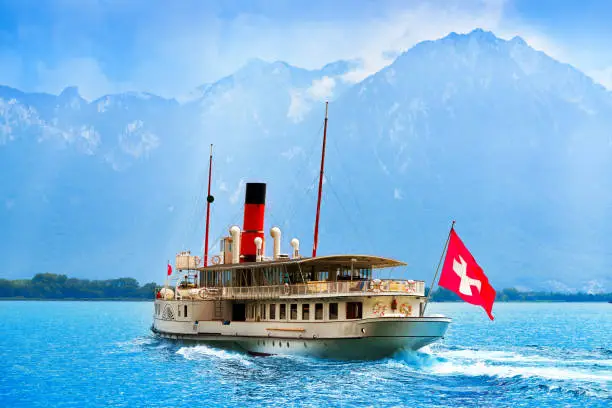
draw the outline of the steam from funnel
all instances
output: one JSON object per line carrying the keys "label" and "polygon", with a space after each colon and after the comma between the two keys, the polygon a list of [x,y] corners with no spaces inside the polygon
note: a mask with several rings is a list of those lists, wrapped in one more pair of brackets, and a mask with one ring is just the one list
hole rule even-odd
{"label": "steam from funnel", "polygon": [[240,239],[241,231],[238,226],[232,226],[230,229],[230,234],[232,238],[232,252],[231,250],[232,258],[232,264],[236,264],[240,262]]}
{"label": "steam from funnel", "polygon": [[279,258],[280,254],[280,250],[281,230],[277,227],[272,227],[270,230],[270,235],[272,236],[273,240],[273,259],[275,260]]}
{"label": "steam from funnel", "polygon": [[257,237],[253,239],[256,247],[256,261],[259,262],[261,261],[262,257],[262,247],[263,241],[261,237]]}
{"label": "steam from funnel", "polygon": [[300,257],[299,254],[299,241],[297,238],[293,238],[290,242],[291,245],[293,249],[293,253],[292,257],[295,259]]}

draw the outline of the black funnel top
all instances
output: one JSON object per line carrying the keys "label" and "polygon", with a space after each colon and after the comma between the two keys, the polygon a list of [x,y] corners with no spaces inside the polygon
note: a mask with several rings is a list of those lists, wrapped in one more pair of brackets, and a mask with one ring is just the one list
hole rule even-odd
{"label": "black funnel top", "polygon": [[266,183],[247,183],[246,186],[245,204],[265,204],[266,187]]}

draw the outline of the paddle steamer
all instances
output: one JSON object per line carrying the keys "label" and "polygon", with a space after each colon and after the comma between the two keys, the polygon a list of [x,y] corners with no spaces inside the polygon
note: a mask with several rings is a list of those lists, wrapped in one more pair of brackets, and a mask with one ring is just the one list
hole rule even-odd
{"label": "paddle steamer", "polygon": [[298,239],[290,240],[291,254],[281,254],[282,234],[278,227],[271,228],[272,256],[266,256],[266,236],[264,229],[266,183],[246,183],[243,228],[232,226],[228,235],[221,240],[220,252],[209,258],[208,248],[209,210],[213,199],[210,193],[212,150],[210,155],[205,248],[203,260],[187,251],[176,254],[175,265],[176,284],[159,289],[156,295],[152,331],[162,338],[203,343],[216,347],[242,351],[257,355],[294,354],[336,359],[376,359],[390,356],[401,350],[416,350],[443,337],[452,319],[439,315],[425,315],[427,299],[424,281],[400,279],[378,279],[384,269],[406,266],[404,262],[379,256],[352,254],[317,256],[318,228],[321,200],[328,118],[326,105],[317,207],[312,257],[301,256]]}

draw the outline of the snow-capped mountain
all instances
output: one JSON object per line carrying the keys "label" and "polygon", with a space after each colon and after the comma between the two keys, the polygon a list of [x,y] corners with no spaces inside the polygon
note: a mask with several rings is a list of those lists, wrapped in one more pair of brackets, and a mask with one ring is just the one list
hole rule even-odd
{"label": "snow-capped mountain", "polygon": [[530,48],[520,37],[505,41],[488,32],[477,30],[415,45],[386,68],[356,84],[346,81],[346,74],[359,67],[357,62],[336,62],[317,70],[305,70],[280,62],[251,61],[232,75],[201,87],[179,103],[149,94],[129,93],[85,101],[72,86],[59,95],[31,94],[0,86],[0,154],[3,191],[0,196],[0,234],[6,277],[29,276],[42,270],[89,277],[134,276],[142,280],[162,279],[165,262],[181,249],[201,250],[205,180],[209,143],[215,143],[213,234],[223,234],[231,222],[239,224],[244,181],[261,179],[269,183],[267,225],[280,224],[285,238],[300,237],[305,255],[311,243],[316,181],[325,100],[330,100],[329,139],[320,249],[325,253],[349,251],[375,253],[403,259],[409,263],[408,276],[424,279],[431,277],[452,219],[457,219],[457,229],[497,288],[515,285],[525,288],[612,289],[608,271],[612,266],[612,256],[607,249],[612,228],[612,138],[612,95],[579,71]]}

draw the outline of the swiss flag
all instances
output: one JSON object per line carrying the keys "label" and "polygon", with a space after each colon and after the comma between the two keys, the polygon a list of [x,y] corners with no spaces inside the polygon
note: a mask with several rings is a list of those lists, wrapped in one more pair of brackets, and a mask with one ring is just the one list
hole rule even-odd
{"label": "swiss flag", "polygon": [[495,290],[489,283],[488,279],[481,268],[476,262],[474,258],[465,246],[453,228],[452,227],[446,256],[439,281],[440,286],[452,291],[465,301],[471,304],[482,306],[487,313],[490,319],[493,320],[492,309],[496,294]]}
{"label": "swiss flag", "polygon": [[170,264],[168,262],[167,269],[167,274],[169,277],[172,273],[172,268]]}

